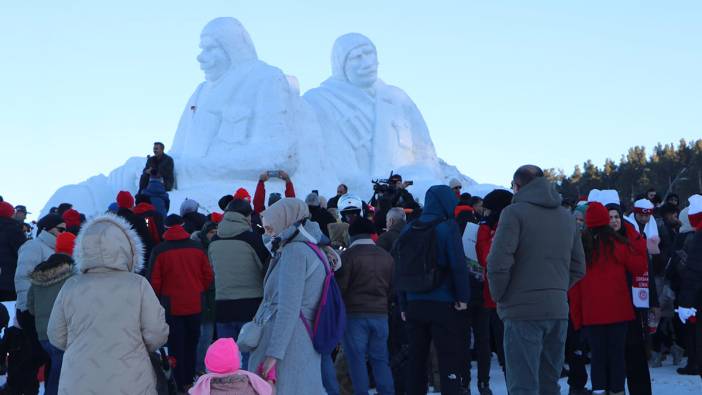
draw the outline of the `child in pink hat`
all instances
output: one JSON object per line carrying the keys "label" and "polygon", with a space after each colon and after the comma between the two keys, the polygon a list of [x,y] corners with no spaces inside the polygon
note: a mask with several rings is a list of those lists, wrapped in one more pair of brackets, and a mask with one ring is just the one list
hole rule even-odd
{"label": "child in pink hat", "polygon": [[209,373],[200,376],[197,382],[188,392],[192,395],[272,395],[275,381],[275,375],[272,371],[265,380],[253,373],[241,369],[240,353],[237,343],[231,338],[221,338],[214,342],[208,349],[205,359],[205,365]]}

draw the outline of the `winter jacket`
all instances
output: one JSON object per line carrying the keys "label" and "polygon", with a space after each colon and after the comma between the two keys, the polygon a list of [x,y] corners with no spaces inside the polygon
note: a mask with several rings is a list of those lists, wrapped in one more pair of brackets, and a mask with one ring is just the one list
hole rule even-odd
{"label": "winter jacket", "polygon": [[151,238],[149,230],[144,219],[141,218],[130,209],[126,208],[121,208],[117,211],[117,215],[125,219],[136,232],[142,243],[144,250],[143,258],[145,262],[148,261],[155,243]]}
{"label": "winter jacket", "polygon": [[585,275],[585,258],[582,244],[575,220],[569,211],[561,206],[561,198],[553,185],[544,177],[539,177],[520,189],[513,198],[513,203],[502,211],[487,262],[487,270],[490,292],[497,304],[498,314],[502,319],[523,320],[568,320],[569,310],[567,300],[567,290]]}
{"label": "winter jacket", "polygon": [[[316,313],[326,275],[324,267],[317,255],[305,242],[305,237],[298,233],[293,239],[281,246],[272,261],[265,278],[264,298],[257,314],[264,321],[261,338],[258,346],[250,355],[249,366],[258,366],[266,356],[277,358],[277,383],[275,391],[277,395],[324,394],[321,376],[321,356],[314,348],[310,337],[300,317],[301,313],[310,323]],[[303,228],[312,236],[320,240],[323,235],[317,224],[312,221],[307,221]],[[296,228],[292,227],[280,233],[281,239],[286,240],[294,234]]]}
{"label": "winter jacket", "polygon": [[39,341],[48,340],[47,329],[52,309],[59,292],[67,280],[76,273],[75,264],[68,262],[64,262],[56,266],[43,270],[35,269],[30,275],[31,282],[32,284],[29,289],[27,299],[28,311],[34,316],[36,329]]}
{"label": "winter jacket", "polygon": [[110,213],[95,218],[84,225],[76,243],[75,254],[80,274],[69,278],[64,284],[55,302],[48,324],[48,337],[52,345],[65,351],[59,385],[59,394],[99,394],[104,395],[140,394],[156,395],[156,379],[148,354],[165,344],[168,338],[169,328],[165,321],[164,311],[147,280],[134,272],[140,270],[143,262],[141,241],[126,221]]}
{"label": "winter jacket", "polygon": [[173,226],[164,233],[164,242],[160,244],[153,250],[150,260],[151,273],[150,280],[156,294],[166,309],[167,314],[178,316],[192,315],[201,313],[201,301],[203,294],[211,285],[213,278],[213,272],[206,254],[198,242],[190,239],[190,235],[180,226]]}
{"label": "winter jacket", "polygon": [[[264,181],[259,180],[257,184],[256,190],[254,195],[253,204],[254,212],[260,214],[265,210],[265,197],[266,193]],[[286,198],[294,198],[295,196],[294,184],[290,181],[286,181],[285,190],[284,194]]]}
{"label": "winter jacket", "polygon": [[376,244],[387,252],[391,251],[395,243],[399,237],[401,232],[406,225],[406,222],[403,220],[398,220],[391,227],[387,229],[387,231],[380,235],[378,239]]}
{"label": "winter jacket", "polygon": [[141,192],[146,196],[148,196],[152,206],[159,213],[162,218],[166,217],[170,208],[170,199],[163,182],[157,178],[150,179],[146,188]]}
{"label": "winter jacket", "polygon": [[682,276],[681,289],[678,299],[679,305],[683,307],[696,307],[698,311],[702,311],[702,230],[697,230],[687,243],[685,249],[687,253],[687,257]]}
{"label": "winter jacket", "polygon": [[31,284],[29,275],[35,268],[39,264],[49,258],[55,251],[56,237],[48,231],[43,231],[35,239],[25,242],[20,248],[18,254],[17,269],[15,273],[14,280],[17,296],[16,309],[23,311],[27,311],[27,293]]}
{"label": "winter jacket", "polygon": [[642,251],[630,245],[615,241],[613,251],[604,246],[600,246],[600,252],[587,266],[586,275],[574,286],[569,294],[571,298],[571,308],[574,312],[571,316],[576,327],[598,325],[603,325],[630,321],[635,318],[630,287],[627,278],[627,273],[634,275],[643,275],[648,269],[647,260]]}
{"label": "winter jacket", "polygon": [[308,206],[311,216],[311,220],[318,223],[322,232],[325,236],[329,237],[328,225],[332,223],[337,223],[336,219],[330,212],[323,208],[319,206]]}
{"label": "winter jacket", "polygon": [[22,245],[26,241],[26,237],[19,222],[11,218],[0,217],[0,291],[11,292],[15,291],[14,277],[18,261],[18,251]]}
{"label": "winter jacket", "polygon": [[[163,183],[165,187],[166,191],[170,191],[174,186],[174,162],[171,157],[164,153],[160,159],[155,156],[149,156],[146,162],[144,169],[145,170],[151,167],[157,169],[158,173],[163,179]],[[140,190],[145,190],[149,182],[150,174],[142,174],[140,181]]]}
{"label": "winter jacket", "polygon": [[164,225],[164,217],[152,204],[146,203],[138,203],[133,210],[134,214],[139,218],[145,221],[148,232],[153,243],[155,245],[161,242],[161,236],[165,230]]}
{"label": "winter jacket", "polygon": [[195,211],[196,212],[188,212],[182,216],[184,222],[183,226],[186,232],[190,234],[195,232],[201,230],[204,225],[207,221],[207,217],[203,214]]}
{"label": "winter jacket", "polygon": [[[470,298],[469,272],[457,223],[454,218],[454,211],[457,201],[454,193],[447,185],[437,185],[431,187],[427,192],[425,198],[425,206],[421,216],[416,221],[427,223],[442,219],[444,220],[435,227],[437,246],[437,258],[438,266],[444,269],[444,281],[434,290],[424,293],[404,292],[400,294],[400,302],[403,307],[407,301],[419,300],[445,302],[451,303],[456,302],[468,303]],[[406,225],[400,236],[409,231],[414,223],[414,220]]]}
{"label": "winter jacket", "polygon": [[226,212],[217,229],[217,234],[213,239],[208,248],[208,255],[214,269],[215,279],[216,300],[233,300],[255,298],[261,298],[263,294],[263,279],[268,262],[270,258],[270,254],[264,245],[260,235],[252,231],[249,221],[242,214],[235,212]]}
{"label": "winter jacket", "polygon": [[340,288],[348,314],[378,314],[387,315],[391,293],[391,283],[394,266],[394,261],[391,255],[367,238],[354,241],[351,246],[341,254],[342,266],[334,275]]}
{"label": "winter jacket", "polygon": [[[489,254],[496,229],[496,226],[492,227],[484,222],[479,225],[475,249],[479,263],[483,267],[485,278],[487,278],[487,259]],[[484,307],[488,308],[495,309],[497,306],[490,294],[488,281],[483,281],[483,290],[482,288],[483,303]]]}

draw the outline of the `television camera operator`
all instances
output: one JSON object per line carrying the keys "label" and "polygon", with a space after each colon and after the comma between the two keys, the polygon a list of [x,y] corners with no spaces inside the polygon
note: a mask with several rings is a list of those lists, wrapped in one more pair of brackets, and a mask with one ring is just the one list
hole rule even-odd
{"label": "television camera operator", "polygon": [[391,173],[388,179],[383,179],[373,180],[374,195],[370,203],[375,209],[374,222],[379,235],[386,230],[386,216],[388,211],[394,207],[399,207],[405,210],[408,220],[415,218],[420,214],[421,208],[413,196],[406,188],[414,184],[411,180],[403,181],[402,175]]}

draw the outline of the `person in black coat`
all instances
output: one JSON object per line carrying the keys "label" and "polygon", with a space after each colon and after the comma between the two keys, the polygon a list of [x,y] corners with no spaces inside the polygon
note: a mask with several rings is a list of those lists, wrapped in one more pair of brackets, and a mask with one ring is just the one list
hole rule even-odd
{"label": "person in black coat", "polygon": [[325,236],[329,237],[328,225],[332,223],[336,223],[336,220],[332,214],[321,206],[319,195],[315,193],[310,193],[305,200],[309,208],[311,220],[319,224],[321,230]]}
{"label": "person in black coat", "polygon": [[[682,321],[688,321],[691,317],[684,314],[684,310],[688,312],[691,307],[697,310],[696,316],[698,322],[702,315],[702,200],[702,196],[696,195],[690,198],[690,209],[688,217],[692,226],[695,230],[694,234],[688,239],[684,248],[687,256],[681,277],[681,287],[678,299],[679,307],[678,312]],[[702,323],[696,322],[695,343],[696,350],[695,354],[697,361],[697,372],[702,378]],[[693,199],[695,196],[700,198]]]}
{"label": "person in black coat", "polygon": [[26,236],[22,229],[22,224],[11,217],[14,215],[14,209],[12,205],[6,202],[0,202],[0,301],[11,301],[16,299],[14,279],[17,264],[18,254],[18,250],[22,244],[26,241]]}
{"label": "person in black coat", "polygon": [[143,191],[147,187],[152,170],[156,170],[158,175],[163,178],[166,191],[171,191],[174,186],[174,162],[171,157],[164,153],[165,145],[160,142],[155,142],[153,148],[154,156],[147,156],[147,161],[143,173],[140,178],[139,191]]}

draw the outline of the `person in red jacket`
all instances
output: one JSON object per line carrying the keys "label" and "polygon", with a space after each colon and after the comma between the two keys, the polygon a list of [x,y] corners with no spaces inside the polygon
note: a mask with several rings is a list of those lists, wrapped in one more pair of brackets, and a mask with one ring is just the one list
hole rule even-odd
{"label": "person in red jacket", "polygon": [[[511,203],[513,195],[510,191],[500,189],[496,189],[487,194],[483,200],[483,206],[485,210],[485,219],[480,223],[477,236],[476,245],[476,254],[479,262],[483,269],[484,276],[486,276],[487,260],[498,223],[501,211]],[[483,281],[482,294],[483,305],[488,313],[490,335],[495,345],[499,363],[504,368],[505,364],[503,344],[503,340],[504,330],[502,322],[498,316],[496,310],[496,304],[491,297],[487,281]]]}
{"label": "person in red jacket", "polygon": [[579,307],[579,316],[575,320],[583,325],[583,329],[591,349],[591,377],[593,394],[624,394],[626,375],[625,352],[628,322],[634,320],[635,316],[627,274],[641,275],[648,270],[646,257],[624,237],[615,231],[610,225],[609,211],[601,203],[591,202],[588,206],[585,217],[587,230],[585,234],[585,248],[587,260],[587,273],[575,286],[572,294]]}
{"label": "person in red jacket", "polygon": [[[256,189],[253,204],[254,212],[259,214],[265,210],[265,182],[269,180],[269,173],[265,171],[260,177]],[[279,171],[278,177],[284,181],[285,181],[285,198],[296,198],[294,187],[289,175],[283,171]],[[269,206],[273,203],[269,202]]]}
{"label": "person in red jacket", "polygon": [[174,375],[179,391],[185,392],[187,386],[192,384],[195,373],[196,350],[200,334],[201,312],[201,302],[203,294],[209,287],[213,280],[213,271],[206,254],[197,241],[190,239],[190,235],[184,230],[182,217],[174,214],[166,218],[167,229],[164,233],[164,241],[153,249],[149,265],[151,269],[150,278],[153,289],[166,309],[166,319],[170,329],[168,344],[169,352],[176,360]]}

